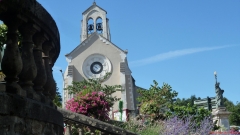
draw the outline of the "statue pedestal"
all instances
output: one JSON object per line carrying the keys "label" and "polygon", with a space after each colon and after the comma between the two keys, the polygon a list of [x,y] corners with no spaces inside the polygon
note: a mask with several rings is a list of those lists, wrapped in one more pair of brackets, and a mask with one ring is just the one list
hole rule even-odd
{"label": "statue pedestal", "polygon": [[217,126],[218,126],[222,127],[218,130],[223,131],[228,130],[230,129],[229,120],[228,118],[231,113],[232,112],[227,111],[226,108],[227,107],[217,107],[219,108],[215,109],[212,111],[213,119],[214,123],[217,119]]}

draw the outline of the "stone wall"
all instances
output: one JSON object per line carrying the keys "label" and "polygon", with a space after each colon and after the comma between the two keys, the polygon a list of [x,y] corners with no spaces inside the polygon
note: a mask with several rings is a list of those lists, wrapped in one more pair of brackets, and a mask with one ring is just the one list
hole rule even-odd
{"label": "stone wall", "polygon": [[63,133],[63,117],[61,113],[56,110],[56,107],[43,104],[43,103],[16,95],[3,92],[0,92],[0,135],[62,135]]}

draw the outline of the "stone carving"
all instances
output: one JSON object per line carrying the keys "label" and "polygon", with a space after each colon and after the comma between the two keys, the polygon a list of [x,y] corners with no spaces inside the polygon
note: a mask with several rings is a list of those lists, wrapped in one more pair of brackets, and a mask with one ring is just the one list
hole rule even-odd
{"label": "stone carving", "polygon": [[219,85],[221,84],[218,82],[217,81],[215,85],[216,99],[216,104],[217,108],[222,107],[223,107],[223,96],[224,90],[221,89]]}
{"label": "stone carving", "polygon": [[49,64],[50,62],[49,53],[52,48],[53,44],[52,46],[52,42],[48,41],[44,43],[42,47],[43,47],[43,57],[42,55],[43,59],[46,73],[47,79],[47,80],[43,88],[44,88],[43,93],[45,96],[49,97],[50,95],[49,91],[51,90],[52,84],[52,72],[51,72],[52,70]]}
{"label": "stone carving", "polygon": [[9,15],[7,16],[12,16],[2,21],[6,24],[8,28],[7,35],[7,43],[6,48],[4,52],[4,54],[1,65],[3,73],[6,75],[5,80],[7,82],[6,87],[7,87],[7,91],[13,93],[17,93],[18,90],[19,92],[20,87],[17,83],[19,79],[18,76],[19,75],[21,71],[23,66],[21,58],[20,53],[18,46],[18,36],[17,31],[20,24],[16,22],[20,22],[16,15]]}
{"label": "stone carving", "polygon": [[19,74],[20,82],[19,82],[23,89],[26,90],[28,92],[32,91],[31,92],[31,94],[33,90],[32,86],[33,86],[32,80],[33,81],[37,74],[37,70],[33,54],[33,49],[34,45],[32,39],[32,37],[36,31],[33,24],[25,24],[21,26],[20,26],[19,30],[23,37],[22,44],[22,50],[21,54],[23,66],[21,73]]}
{"label": "stone carving", "polygon": [[34,84],[34,90],[41,95],[42,95],[43,90],[43,86],[44,86],[47,80],[47,77],[44,64],[43,62],[42,53],[42,45],[45,41],[46,39],[43,33],[38,33],[34,35],[33,39],[35,44],[33,52],[34,52],[34,57],[37,68],[37,75],[33,82]]}

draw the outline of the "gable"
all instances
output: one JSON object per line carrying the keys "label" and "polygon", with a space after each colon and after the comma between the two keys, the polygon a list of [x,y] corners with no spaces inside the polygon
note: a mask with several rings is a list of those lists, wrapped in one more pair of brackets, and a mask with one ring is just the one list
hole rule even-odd
{"label": "gable", "polygon": [[106,11],[102,8],[95,4],[97,3],[95,1],[92,6],[91,6],[82,13],[84,16],[84,14],[88,14],[88,11],[89,13],[92,9],[97,8],[102,11],[106,13],[107,15],[107,11]]}
{"label": "gable", "polygon": [[68,54],[64,55],[67,57],[73,59],[82,53],[86,51],[89,53],[87,54],[96,53],[104,53],[102,54],[113,52],[119,52],[117,53],[123,55],[123,57],[126,57],[127,51],[125,51],[120,48],[114,44],[110,41],[103,37],[97,33],[96,32],[92,34],[85,40],[72,51]]}

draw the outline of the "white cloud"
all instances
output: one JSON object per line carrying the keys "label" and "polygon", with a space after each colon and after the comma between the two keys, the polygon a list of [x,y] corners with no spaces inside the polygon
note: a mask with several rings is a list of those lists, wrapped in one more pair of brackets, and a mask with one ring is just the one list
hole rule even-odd
{"label": "white cloud", "polygon": [[234,46],[235,45],[228,45],[224,46],[212,47],[194,48],[186,49],[171,51],[164,53],[159,54],[148,58],[143,59],[130,62],[129,65],[131,65],[131,67],[143,66],[144,65],[155,63],[161,61],[162,61],[173,58],[182,56],[191,54],[201,52],[214,50],[221,49]]}

